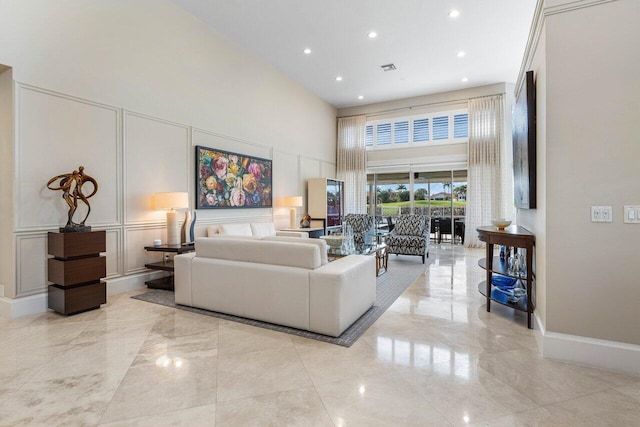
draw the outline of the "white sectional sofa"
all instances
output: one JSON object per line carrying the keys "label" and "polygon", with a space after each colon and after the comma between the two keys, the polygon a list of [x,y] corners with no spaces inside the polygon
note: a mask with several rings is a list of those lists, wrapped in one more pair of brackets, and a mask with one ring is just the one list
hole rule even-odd
{"label": "white sectional sofa", "polygon": [[301,237],[306,238],[310,237],[308,233],[304,232],[277,231],[273,222],[259,222],[257,223],[233,223],[216,225],[207,227],[207,236],[211,237],[219,235],[227,235],[253,237],[278,236]]}
{"label": "white sectional sofa", "polygon": [[353,255],[328,263],[326,256],[326,243],[322,240],[272,236],[261,238],[227,238],[221,236],[213,238],[197,238],[194,252],[174,257],[175,275],[175,303],[287,326],[337,337],[374,304],[376,292],[375,257]]}

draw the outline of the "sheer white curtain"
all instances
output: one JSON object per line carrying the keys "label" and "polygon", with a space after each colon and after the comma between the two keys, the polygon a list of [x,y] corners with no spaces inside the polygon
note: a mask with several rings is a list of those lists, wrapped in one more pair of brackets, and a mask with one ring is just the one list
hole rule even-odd
{"label": "sheer white curtain", "polygon": [[338,119],[337,164],[337,178],[345,182],[344,188],[345,208],[345,214],[350,213],[366,213],[366,187],[367,183],[366,166],[365,129],[366,117],[364,116],[351,117]]}
{"label": "sheer white curtain", "polygon": [[504,95],[496,95],[469,100],[469,120],[468,169],[465,245],[469,247],[484,247],[484,243],[478,240],[476,228],[485,225],[490,225],[492,219],[504,216],[506,210],[504,173],[501,160],[503,155],[504,131],[503,125],[504,117]]}

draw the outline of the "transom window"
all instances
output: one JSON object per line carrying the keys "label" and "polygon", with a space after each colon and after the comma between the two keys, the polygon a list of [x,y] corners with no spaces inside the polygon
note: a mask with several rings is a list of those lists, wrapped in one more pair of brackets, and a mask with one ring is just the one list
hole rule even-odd
{"label": "transom window", "polygon": [[365,132],[365,142],[368,149],[387,148],[405,146],[414,146],[438,143],[468,142],[468,113],[466,109],[446,112],[418,115],[414,116],[370,121],[366,123]]}

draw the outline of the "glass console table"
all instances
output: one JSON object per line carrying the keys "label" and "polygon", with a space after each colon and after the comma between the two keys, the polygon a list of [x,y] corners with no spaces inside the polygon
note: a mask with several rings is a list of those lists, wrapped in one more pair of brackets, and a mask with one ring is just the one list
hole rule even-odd
{"label": "glass console table", "polygon": [[356,245],[356,248],[352,250],[344,250],[341,248],[333,248],[327,245],[327,254],[329,258],[339,258],[351,255],[371,255],[376,257],[376,276],[379,276],[385,272],[386,272],[388,265],[388,249],[386,244],[380,243],[381,244],[363,245]]}

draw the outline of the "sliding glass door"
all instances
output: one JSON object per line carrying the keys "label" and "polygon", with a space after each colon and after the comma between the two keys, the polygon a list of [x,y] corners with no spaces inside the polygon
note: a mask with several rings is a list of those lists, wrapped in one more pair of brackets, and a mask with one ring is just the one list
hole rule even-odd
{"label": "sliding glass door", "polygon": [[398,215],[412,213],[428,215],[431,219],[431,238],[437,243],[464,244],[464,222],[466,211],[466,184],[467,174],[466,170],[446,170],[448,171],[377,173],[368,175],[368,212],[377,217],[378,223],[393,222]]}

